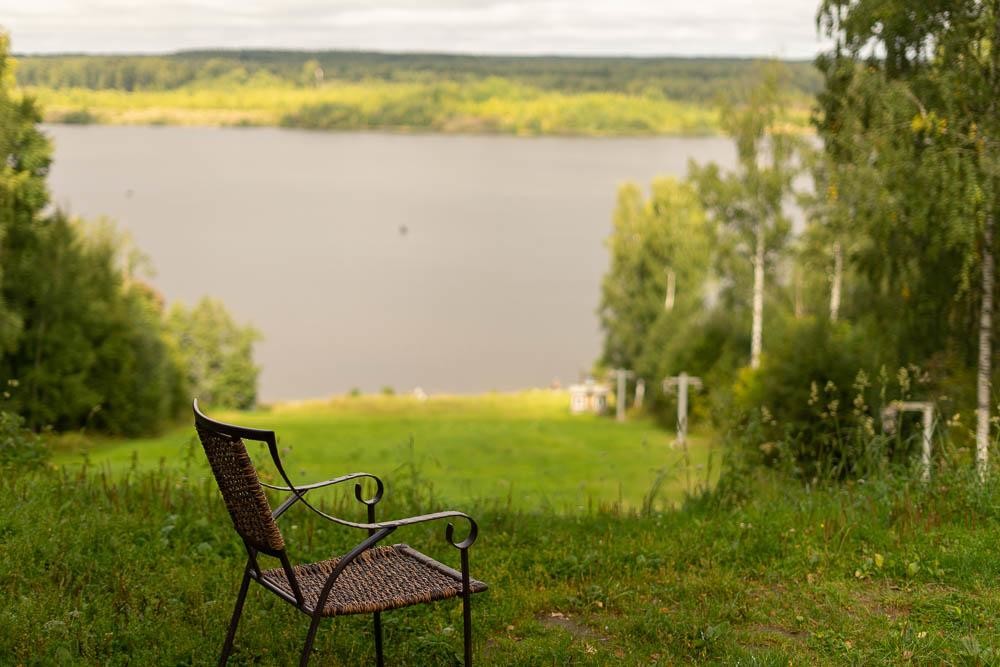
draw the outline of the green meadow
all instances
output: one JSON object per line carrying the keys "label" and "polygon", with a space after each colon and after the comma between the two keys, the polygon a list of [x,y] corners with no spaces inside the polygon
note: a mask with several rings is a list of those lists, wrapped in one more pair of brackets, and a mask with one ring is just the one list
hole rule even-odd
{"label": "green meadow", "polygon": [[[477,665],[870,665],[993,665],[1000,659],[997,637],[1000,518],[1000,483],[976,485],[966,470],[937,469],[930,484],[899,471],[861,483],[802,485],[772,471],[729,469],[712,491],[687,498],[676,510],[633,511],[612,506],[569,514],[508,509],[486,501],[462,504],[480,523],[480,536],[470,553],[472,574],[491,586],[472,600]],[[62,467],[0,476],[0,619],[0,665],[214,665],[246,558],[214,483],[168,464],[163,469],[129,470]],[[461,662],[461,605],[454,600],[396,610],[384,615],[387,664],[451,666]],[[307,618],[273,596],[253,587],[238,631],[232,665],[294,665],[306,632]],[[294,562],[310,562],[346,552],[364,534],[328,524],[299,507],[281,519],[281,526]],[[375,664],[369,616],[336,618],[321,625],[312,664],[337,666]],[[378,516],[399,517],[439,507],[413,474],[390,485]],[[389,540],[406,542],[453,566],[458,553],[445,543],[442,524],[401,529]],[[329,508],[348,518],[363,519],[364,509],[351,497]],[[386,406],[370,401],[373,414]],[[469,422],[494,423],[476,415]],[[471,432],[467,423],[450,427]]]}
{"label": "green meadow", "polygon": [[[567,392],[536,390],[513,394],[487,394],[475,396],[433,396],[423,401],[410,396],[361,395],[283,404],[252,412],[214,412],[209,404],[202,409],[225,421],[276,431],[285,469],[295,482],[316,481],[356,471],[368,471],[385,479],[391,488],[395,480],[420,484],[435,499],[453,504],[486,502],[520,510],[578,511],[614,505],[636,509],[648,501],[662,508],[682,499],[684,491],[711,483],[718,471],[718,452],[714,453],[710,436],[695,434],[686,451],[675,447],[675,435],[645,416],[618,423],[610,416],[570,415]],[[208,469],[191,425],[181,425],[158,437],[123,441],[66,434],[56,442],[55,463],[72,469],[85,463],[119,477],[131,470],[170,468],[208,477]],[[264,446],[249,445],[265,479],[277,479]]]}

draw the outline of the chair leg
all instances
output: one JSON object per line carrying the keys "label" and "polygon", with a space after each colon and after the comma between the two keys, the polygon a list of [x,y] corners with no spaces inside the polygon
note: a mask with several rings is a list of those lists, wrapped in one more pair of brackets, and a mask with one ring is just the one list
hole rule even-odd
{"label": "chair leg", "polygon": [[318,615],[314,615],[312,619],[303,650],[299,662],[300,667],[307,667],[310,657],[319,623],[322,617]]}
{"label": "chair leg", "polygon": [[471,667],[472,663],[472,634],[471,611],[471,597],[468,562],[468,553],[467,549],[461,549],[461,558],[463,585],[462,595],[463,607],[464,662],[465,667]]}
{"label": "chair leg", "polygon": [[219,661],[219,667],[225,667],[232,650],[234,639],[248,590],[250,581],[250,571],[248,565],[243,578],[227,634]]}
{"label": "chair leg", "polygon": [[377,667],[384,667],[383,642],[380,612],[374,612],[374,626],[375,644]]}

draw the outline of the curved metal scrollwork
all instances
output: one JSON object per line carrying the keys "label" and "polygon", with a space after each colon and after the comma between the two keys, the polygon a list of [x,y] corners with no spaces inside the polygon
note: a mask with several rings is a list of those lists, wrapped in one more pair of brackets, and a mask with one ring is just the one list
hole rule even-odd
{"label": "curved metal scrollwork", "polygon": [[361,483],[356,483],[354,489],[356,499],[360,502],[367,506],[374,506],[382,499],[384,491],[384,485],[381,479],[373,475],[370,477],[376,482],[376,490],[374,495],[369,499],[365,499],[363,496],[363,488]]}
{"label": "curved metal scrollwork", "polygon": [[477,539],[478,535],[478,525],[475,520],[468,516],[463,516],[469,523],[469,531],[464,540],[457,542],[454,539],[454,524],[450,522],[447,524],[445,532],[447,541],[454,547],[462,550],[467,549],[473,545]]}

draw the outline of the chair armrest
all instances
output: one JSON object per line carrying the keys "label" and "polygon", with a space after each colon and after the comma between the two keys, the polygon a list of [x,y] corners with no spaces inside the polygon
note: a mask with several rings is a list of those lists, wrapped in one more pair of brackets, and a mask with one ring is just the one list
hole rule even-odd
{"label": "chair armrest", "polygon": [[261,485],[269,489],[286,492],[292,492],[299,491],[303,492],[320,488],[359,478],[369,478],[375,481],[378,488],[376,495],[380,496],[384,490],[384,485],[379,477],[373,474],[364,472],[357,472],[346,475],[310,484],[292,487],[272,485],[261,481]]}
{"label": "chair armrest", "polygon": [[277,519],[294,504],[300,500],[312,509],[311,505],[304,500],[304,495],[309,491],[356,479],[367,478],[374,480],[376,484],[376,492],[372,498],[366,500],[362,496],[362,488],[360,483],[355,483],[355,495],[358,500],[368,506],[373,506],[381,500],[384,492],[384,484],[380,478],[374,474],[363,472],[357,472],[327,480],[300,486],[284,486],[272,485],[262,481],[259,482],[263,487],[277,491],[292,493],[293,495],[272,512],[272,518]]}
{"label": "chair armrest", "polygon": [[272,485],[262,482],[262,486],[276,491],[289,492],[294,494],[271,513],[276,520],[296,502],[300,501],[316,514],[332,522],[349,527],[367,530],[372,533],[386,529],[390,532],[401,527],[443,519],[456,517],[465,519],[470,524],[469,533],[463,541],[456,543],[454,539],[454,525],[450,521],[446,527],[446,538],[451,545],[459,549],[467,549],[476,541],[478,534],[478,525],[470,516],[460,511],[450,510],[387,521],[362,523],[349,521],[328,514],[320,510],[307,501],[304,496],[308,491],[359,478],[369,478],[374,480],[377,486],[375,495],[367,500],[362,497],[361,483],[355,484],[355,496],[361,502],[369,506],[369,516],[373,518],[372,507],[381,500],[384,492],[384,485],[381,479],[371,473],[357,472],[328,480],[307,485],[293,487]]}
{"label": "chair armrest", "polygon": [[469,524],[469,532],[465,539],[456,543],[454,539],[454,524],[450,521],[446,527],[446,538],[451,545],[459,549],[468,549],[476,541],[478,534],[478,524],[473,518],[462,512],[455,510],[449,510],[386,521],[363,523],[347,521],[322,512],[303,500],[305,505],[324,518],[338,524],[350,527],[367,530],[371,532],[380,531],[387,529],[393,531],[398,528],[442,519],[457,518],[465,519]]}

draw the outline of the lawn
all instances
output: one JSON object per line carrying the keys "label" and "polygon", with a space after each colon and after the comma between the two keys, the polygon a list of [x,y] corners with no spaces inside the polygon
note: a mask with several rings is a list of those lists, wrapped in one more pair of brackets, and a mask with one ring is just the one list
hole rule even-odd
{"label": "lawn", "polygon": [[[468,397],[347,397],[219,416],[251,425],[276,427],[296,473],[311,478],[362,468],[387,476],[390,485],[378,517],[389,519],[457,504],[478,519],[481,535],[471,551],[472,574],[491,588],[474,599],[475,651],[481,665],[732,664],[755,665],[1000,664],[997,636],[1000,522],[1000,469],[980,484],[969,466],[942,465],[927,484],[901,468],[864,481],[803,484],[778,471],[729,463],[718,482],[679,501],[642,506],[659,468],[675,465],[680,453],[669,449],[670,434],[641,418],[619,425],[609,418],[570,417],[560,391]],[[38,471],[7,469],[0,476],[0,644],[0,665],[208,665],[217,657],[245,558],[221,499],[185,426],[156,440],[115,442],[63,437],[55,464]],[[394,611],[384,616],[389,664],[456,665],[461,655],[461,605],[449,601]],[[307,626],[302,615],[255,587],[250,595],[231,664],[285,665],[294,663]],[[307,562],[345,553],[364,533],[328,524],[298,507],[280,520],[293,562]],[[348,616],[321,625],[314,665],[372,664],[370,619]],[[405,528],[391,536],[454,566],[458,555],[445,541],[441,524]],[[344,518],[363,520],[363,508],[352,498],[316,495],[313,499]],[[705,461],[710,445],[702,438],[692,446],[692,459]],[[683,486],[678,473],[665,494],[680,500]]]}
{"label": "lawn", "polygon": [[[480,538],[471,550],[472,575],[490,584],[490,590],[474,597],[475,651],[480,665],[735,664],[747,665],[998,664],[999,566],[995,546],[1000,537],[1000,488],[995,481],[981,488],[967,475],[939,475],[931,485],[904,478],[807,488],[765,472],[747,472],[678,510],[636,514],[605,509],[565,516],[470,505],[480,524]],[[0,475],[0,617],[0,665],[210,665],[218,654],[245,558],[215,487],[171,470],[134,473],[117,478],[93,471],[70,473],[64,470]],[[461,655],[461,606],[454,600],[393,611],[384,616],[389,665],[456,665]],[[293,665],[307,629],[306,617],[256,587],[251,590],[231,665]],[[303,510],[293,510],[281,522],[293,562],[309,561],[344,552],[364,534],[326,525]],[[319,632],[315,665],[374,664],[369,617],[357,616],[326,621]],[[454,566],[458,554],[444,542],[442,525],[415,527],[392,535]],[[426,500],[401,483],[382,516],[399,516],[428,508]],[[361,519],[364,511],[354,501],[344,514]]]}
{"label": "lawn", "polygon": [[[688,457],[674,445],[675,436],[646,417],[618,423],[613,418],[569,414],[567,392],[540,390],[511,394],[487,394],[475,396],[433,396],[425,402],[410,396],[344,396],[322,401],[279,404],[267,410],[246,413],[216,412],[203,405],[210,415],[239,424],[276,431],[285,466],[295,482],[315,481],[355,471],[367,471],[383,477],[391,487],[394,481],[424,485],[437,502],[458,505],[474,500],[520,510],[547,510],[571,512],[615,504],[637,509],[656,486],[655,503],[661,506],[679,501],[685,490],[711,481],[718,470],[718,452],[713,455],[710,437],[701,434],[689,439]],[[154,439],[112,440],[65,437],[58,443],[55,462],[73,468],[86,460],[119,476],[129,469],[182,468],[190,464],[195,475],[208,477],[207,466],[191,425],[184,425]],[[264,476],[276,478],[263,446],[250,446]]]}

